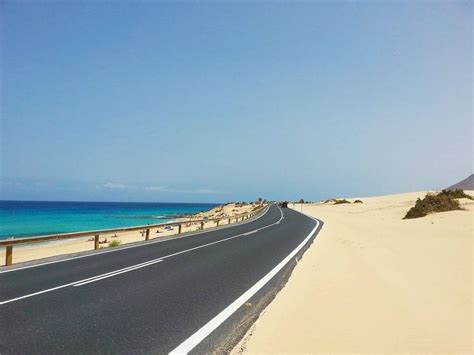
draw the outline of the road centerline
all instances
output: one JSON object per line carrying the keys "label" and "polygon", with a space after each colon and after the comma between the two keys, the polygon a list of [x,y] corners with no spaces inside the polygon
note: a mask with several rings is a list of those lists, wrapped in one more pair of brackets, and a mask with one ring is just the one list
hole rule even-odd
{"label": "road centerline", "polygon": [[140,268],[152,265],[156,263],[172,257],[216,244],[220,243],[251,234],[250,232],[256,232],[269,227],[279,224],[283,217],[282,209],[279,209],[281,215],[279,220],[263,227],[245,233],[241,233],[237,235],[222,239],[195,247],[174,253],[152,260],[109,272],[84,279],[36,292],[0,302],[1,305],[40,295],[46,293],[54,291],[71,286],[80,286],[130,271]]}
{"label": "road centerline", "polygon": [[73,287],[76,287],[85,285],[94,282],[102,280],[106,278],[113,277],[117,275],[132,271],[138,269],[159,263],[163,261],[164,260],[160,258],[160,259],[146,263],[146,264],[130,267],[125,270],[114,272],[107,274],[97,276],[87,280],[84,280],[80,282],[74,284]]}

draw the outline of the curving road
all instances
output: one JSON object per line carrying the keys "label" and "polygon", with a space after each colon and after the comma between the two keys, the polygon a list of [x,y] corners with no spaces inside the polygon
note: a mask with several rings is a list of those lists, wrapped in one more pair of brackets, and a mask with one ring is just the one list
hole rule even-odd
{"label": "curving road", "polygon": [[195,353],[226,352],[233,348],[262,310],[284,284],[296,263],[322,227],[322,223],[292,210],[271,205],[266,211],[250,220],[231,226],[182,236],[165,240],[153,240],[146,243],[114,249],[101,254],[91,253],[72,258],[8,269],[0,269],[0,354],[112,353],[117,354],[144,353]]}

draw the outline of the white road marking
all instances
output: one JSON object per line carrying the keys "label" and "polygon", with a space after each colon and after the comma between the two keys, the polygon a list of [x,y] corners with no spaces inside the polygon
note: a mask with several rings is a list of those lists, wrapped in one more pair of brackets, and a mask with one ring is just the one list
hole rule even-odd
{"label": "white road marking", "polygon": [[134,270],[152,265],[164,261],[161,259],[148,263],[144,265],[140,265],[133,267],[128,268],[125,270],[114,272],[109,274],[105,274],[101,276],[96,277],[89,280],[74,284],[73,287],[81,286],[94,282],[118,275],[124,273],[129,272]]}
{"label": "white road marking", "polygon": [[253,222],[259,219],[265,215],[269,209],[269,205],[264,212],[256,218],[248,220],[245,222],[236,223],[229,225],[225,225],[217,229],[209,230],[205,230],[196,232],[182,236],[171,236],[172,238],[161,240],[159,238],[155,240],[148,241],[145,243],[140,243],[135,245],[125,246],[105,251],[100,251],[85,255],[81,255],[73,257],[57,260],[36,264],[5,270],[0,270],[0,274],[5,273],[17,271],[30,268],[38,267],[51,264],[63,262],[88,257],[95,256],[112,252],[122,251],[127,249],[146,246],[152,244],[165,242],[179,238],[185,238],[205,233],[212,232],[225,229],[243,225]]}
{"label": "white road marking", "polygon": [[9,303],[23,299],[35,296],[60,289],[71,286],[74,286],[79,283],[83,283],[89,280],[93,280],[93,281],[97,278],[102,278],[114,276],[117,274],[133,270],[138,268],[147,266],[162,261],[161,258],[159,258],[142,263],[131,266],[121,269],[110,272],[85,279],[69,283],[51,288],[29,294],[8,300],[0,302],[0,306],[1,305]]}
{"label": "white road marking", "polygon": [[74,282],[72,283],[66,284],[52,288],[40,291],[30,294],[22,296],[8,300],[4,301],[1,301],[0,304],[1,305],[17,301],[23,299],[31,297],[45,293],[60,289],[70,286],[74,284]]}
{"label": "white road marking", "polygon": [[309,241],[320,225],[319,221],[311,217],[316,221],[316,225],[306,238],[284,259],[267,274],[243,294],[207,323],[172,351],[169,354],[187,354],[226,320],[264,286],[301,250]]}
{"label": "white road marking", "polygon": [[[142,263],[134,265],[128,267],[92,277],[47,289],[12,299],[0,302],[0,305],[16,301],[49,292],[64,288],[70,286],[81,286],[93,282],[97,281],[120,274],[126,272],[151,265],[164,260],[171,257],[189,252],[209,246],[230,240],[243,236],[248,235],[247,232],[213,242],[212,242],[188,249],[155,259]],[[277,224],[281,221],[283,214],[281,210],[280,211],[281,215],[280,219],[276,222],[275,222],[251,232],[255,232],[267,228]]]}

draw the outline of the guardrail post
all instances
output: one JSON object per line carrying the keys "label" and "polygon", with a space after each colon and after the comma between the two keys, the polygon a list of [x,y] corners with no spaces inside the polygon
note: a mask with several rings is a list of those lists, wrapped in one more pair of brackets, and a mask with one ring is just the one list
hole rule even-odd
{"label": "guardrail post", "polygon": [[13,257],[13,247],[14,246],[10,245],[6,247],[6,254],[5,265],[7,266],[12,265]]}
{"label": "guardrail post", "polygon": [[145,240],[149,240],[150,230],[151,229],[146,229],[145,238]]}
{"label": "guardrail post", "polygon": [[219,225],[219,221],[221,220],[217,220],[216,223],[217,228]]}
{"label": "guardrail post", "polygon": [[99,248],[99,235],[95,235],[94,240],[94,250],[100,249]]}
{"label": "guardrail post", "polygon": [[228,224],[231,224],[231,218],[228,219]]}
{"label": "guardrail post", "polygon": [[201,222],[201,230],[205,229],[204,228],[204,222]]}
{"label": "guardrail post", "polygon": [[178,227],[178,234],[181,234],[182,230],[182,224],[179,224]]}

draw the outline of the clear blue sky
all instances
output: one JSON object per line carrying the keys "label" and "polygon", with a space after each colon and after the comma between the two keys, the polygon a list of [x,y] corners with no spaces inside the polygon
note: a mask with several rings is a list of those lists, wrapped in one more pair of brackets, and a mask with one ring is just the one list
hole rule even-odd
{"label": "clear blue sky", "polygon": [[262,197],[272,199],[318,199],[336,196],[362,196],[445,187],[471,174],[473,165],[472,84],[473,44],[472,39],[473,3],[417,1],[320,2],[246,1],[222,4],[217,2],[47,1],[2,1],[1,124],[1,195],[2,199],[140,201],[212,201],[247,200]]}

